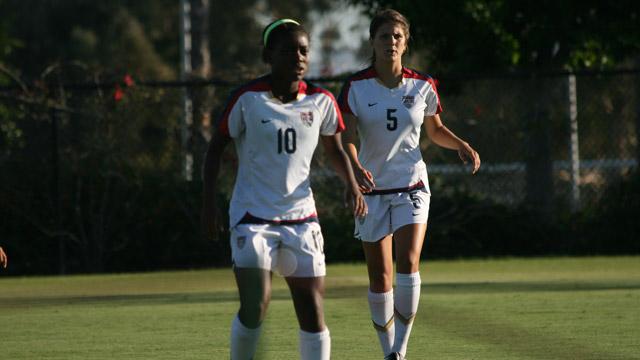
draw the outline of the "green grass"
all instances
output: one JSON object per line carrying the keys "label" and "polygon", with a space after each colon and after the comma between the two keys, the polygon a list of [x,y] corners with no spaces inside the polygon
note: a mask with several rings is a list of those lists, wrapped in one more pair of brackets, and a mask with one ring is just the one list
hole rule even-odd
{"label": "green grass", "polygon": [[[482,261],[435,261],[422,264],[423,287],[420,307],[408,351],[408,359],[640,359],[640,257],[599,257],[592,258],[509,259]],[[227,359],[230,322],[237,308],[237,297],[230,268],[213,270],[112,275],[16,278],[0,277],[0,359]],[[377,339],[370,322],[366,298],[367,280],[364,264],[329,265],[325,309],[332,336],[333,359],[382,359]],[[288,291],[281,278],[274,276],[274,294],[260,344],[259,359],[297,359],[297,325]]]}

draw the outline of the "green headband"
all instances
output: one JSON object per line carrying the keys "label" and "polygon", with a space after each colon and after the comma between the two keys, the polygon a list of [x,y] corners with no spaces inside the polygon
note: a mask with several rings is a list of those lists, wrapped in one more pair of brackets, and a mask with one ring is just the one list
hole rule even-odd
{"label": "green headband", "polygon": [[263,45],[266,46],[269,35],[274,29],[280,25],[287,23],[292,23],[297,25],[301,25],[296,21],[291,19],[281,19],[274,22],[265,29],[263,37]]}

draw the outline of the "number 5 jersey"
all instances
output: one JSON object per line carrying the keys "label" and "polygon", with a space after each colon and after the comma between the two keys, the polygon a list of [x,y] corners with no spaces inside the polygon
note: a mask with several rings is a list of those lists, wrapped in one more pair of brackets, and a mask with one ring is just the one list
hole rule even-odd
{"label": "number 5 jersey", "polygon": [[332,94],[326,90],[303,81],[299,82],[298,97],[291,102],[283,103],[273,96],[268,75],[243,85],[233,92],[218,123],[218,128],[221,133],[232,138],[235,144],[239,165],[230,207],[230,227],[235,226],[246,214],[270,221],[281,221],[300,220],[317,214],[309,179],[310,165],[320,135],[330,136],[344,130],[344,124],[337,104]]}
{"label": "number 5 jersey", "polygon": [[432,78],[406,68],[402,70],[402,82],[396,88],[387,88],[378,80],[376,71],[372,66],[355,74],[347,80],[339,97],[340,108],[343,113],[354,115],[358,120],[358,130],[360,141],[358,157],[363,167],[372,173],[377,189],[392,189],[409,187],[422,181],[430,194],[428,183],[426,166],[423,160],[419,145],[421,125],[425,116],[431,116],[442,111],[435,84]]}

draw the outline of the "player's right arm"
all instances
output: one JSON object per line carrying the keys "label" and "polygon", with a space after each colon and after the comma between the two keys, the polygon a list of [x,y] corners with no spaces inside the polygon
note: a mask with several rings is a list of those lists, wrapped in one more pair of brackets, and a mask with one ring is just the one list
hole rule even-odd
{"label": "player's right arm", "polygon": [[217,180],[220,169],[221,159],[225,148],[230,138],[222,134],[220,130],[216,130],[209,143],[204,162],[203,173],[203,199],[201,215],[201,221],[204,235],[206,239],[213,239],[219,232],[219,225],[217,219],[218,216],[216,203],[216,198]]}
{"label": "player's right arm", "polygon": [[371,191],[376,186],[371,172],[364,168],[358,160],[358,154],[356,145],[358,136],[357,133],[357,127],[358,121],[357,117],[352,114],[344,113],[343,116],[346,128],[342,135],[343,139],[343,146],[350,160],[354,173],[356,179],[360,188],[361,192],[366,193]]}

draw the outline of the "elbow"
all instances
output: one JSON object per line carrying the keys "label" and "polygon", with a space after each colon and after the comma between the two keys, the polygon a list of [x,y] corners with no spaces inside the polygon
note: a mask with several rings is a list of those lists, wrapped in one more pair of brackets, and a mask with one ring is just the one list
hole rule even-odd
{"label": "elbow", "polygon": [[443,125],[441,125],[433,128],[430,135],[429,136],[433,141],[437,141],[442,138],[442,136],[446,133],[445,128]]}

